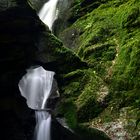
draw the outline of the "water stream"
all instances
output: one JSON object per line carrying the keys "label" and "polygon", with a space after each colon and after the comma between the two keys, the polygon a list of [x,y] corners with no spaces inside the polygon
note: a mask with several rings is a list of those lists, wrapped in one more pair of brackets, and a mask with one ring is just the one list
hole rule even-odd
{"label": "water stream", "polygon": [[49,0],[49,1],[45,3],[41,10],[40,9],[38,16],[39,14],[40,19],[47,25],[48,25],[49,29],[52,30],[52,26],[54,22],[57,18],[58,15],[57,4],[59,0]]}
{"label": "water stream", "polygon": [[[50,99],[51,94],[55,92],[57,93],[56,82],[56,80],[54,83],[54,74],[56,74],[52,71],[46,71],[43,67],[39,66],[35,67],[31,67],[31,68],[27,70],[27,72],[22,78],[19,82],[19,88],[22,96],[27,100],[27,104],[30,108],[35,110],[36,122],[35,134],[34,140],[50,140],[51,121],[51,113],[50,115],[48,111],[47,113],[48,108],[47,107],[47,101],[49,97]],[[54,86],[56,90],[52,89]],[[53,97],[54,99],[54,96]]]}
{"label": "water stream", "polygon": [[50,132],[51,128],[50,130],[51,126],[51,116],[48,112],[44,111],[37,111],[35,112],[36,118],[36,122],[37,122],[35,130],[35,135],[34,139],[37,140],[50,140],[51,138]]}
{"label": "water stream", "polygon": [[[47,113],[47,101],[49,97],[50,97],[52,92],[54,93],[54,86],[56,88],[56,83],[54,79],[54,74],[56,74],[52,71],[47,71],[40,66],[36,66],[38,67],[31,67],[31,68],[27,70],[27,72],[22,78],[19,83],[19,87],[21,94],[25,99],[26,97],[28,107],[35,110],[36,122],[35,134],[34,140],[50,140],[51,138],[50,134],[51,126],[51,113],[50,115],[48,111]],[[56,19],[58,14],[57,11],[57,6],[58,0],[48,0],[50,1],[46,2],[40,11],[39,14],[40,19],[47,25],[51,31],[52,29],[53,24]],[[56,93],[58,93],[57,90],[56,91]]]}

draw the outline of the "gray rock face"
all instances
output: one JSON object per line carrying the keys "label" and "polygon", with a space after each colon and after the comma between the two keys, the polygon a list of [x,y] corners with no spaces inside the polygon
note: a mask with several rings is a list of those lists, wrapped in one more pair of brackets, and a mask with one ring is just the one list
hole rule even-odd
{"label": "gray rock face", "polygon": [[17,7],[17,6],[21,5],[25,5],[28,4],[26,3],[30,1],[26,0],[0,0],[0,11],[7,10],[9,8]]}
{"label": "gray rock face", "polygon": [[38,12],[39,12],[39,11],[44,4],[45,3],[49,0],[29,0],[29,2],[34,9]]}
{"label": "gray rock face", "polygon": [[14,0],[0,0],[0,11],[5,10],[9,8],[17,6],[17,2]]}

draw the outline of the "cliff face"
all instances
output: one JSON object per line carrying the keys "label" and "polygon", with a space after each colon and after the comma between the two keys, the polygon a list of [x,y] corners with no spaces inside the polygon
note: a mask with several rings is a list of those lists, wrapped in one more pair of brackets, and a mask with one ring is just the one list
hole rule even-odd
{"label": "cliff face", "polygon": [[[42,65],[45,69],[54,71],[57,73],[65,73],[73,70],[77,67],[81,67],[82,63],[79,57],[78,57],[71,51],[63,46],[61,41],[56,38],[49,30],[47,26],[42,23],[37,15],[35,10],[32,9],[26,0],[5,0],[0,2],[0,50],[1,48],[0,55],[0,66],[1,64],[0,73],[0,108],[1,116],[0,114],[1,124],[1,132],[3,139],[9,140],[13,139],[14,140],[18,139],[19,140],[32,139],[34,129],[35,125],[34,111],[28,108],[24,99],[20,95],[18,87],[18,83],[22,76],[26,73],[26,69],[34,65]],[[71,68],[68,65],[72,62],[75,66]],[[64,71],[63,68],[67,67],[68,69]],[[64,61],[60,61],[65,57],[66,58]]]}
{"label": "cliff face", "polygon": [[87,63],[88,67],[84,69],[79,69],[63,76],[64,78],[64,83],[61,88],[63,98],[60,110],[67,119],[70,126],[74,128],[80,123],[85,124],[90,128],[94,128],[95,127],[103,130],[113,139],[119,140],[120,139],[126,140],[127,139],[139,139],[140,122],[139,124],[140,116],[140,112],[139,108],[140,104],[140,98],[139,94],[140,86],[140,67],[139,69],[140,61],[140,31],[139,27],[140,23],[140,2],[137,0],[98,0],[94,1],[90,0],[75,0],[68,10],[66,20],[69,26],[61,32],[58,35],[66,47],[69,48],[79,56],[83,61]]}

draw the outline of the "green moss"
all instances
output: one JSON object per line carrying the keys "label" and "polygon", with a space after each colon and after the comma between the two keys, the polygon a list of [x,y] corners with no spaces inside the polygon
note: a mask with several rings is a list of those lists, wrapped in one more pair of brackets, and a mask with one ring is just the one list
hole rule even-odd
{"label": "green moss", "polygon": [[74,23],[76,20],[90,12],[94,9],[98,7],[103,2],[101,1],[88,1],[88,2],[84,0],[75,0],[77,1],[73,2],[72,7],[70,11],[70,13],[69,22]]}
{"label": "green moss", "polygon": [[123,96],[123,105],[121,106],[131,106],[136,107],[136,108],[140,106],[140,101],[139,90],[133,90],[131,91],[125,92]]}
{"label": "green moss", "polygon": [[[86,67],[86,63],[81,60],[77,55],[77,54],[72,51],[64,46],[61,41],[48,31],[47,33],[45,32],[41,32],[40,36],[41,38],[40,42],[40,46],[42,46],[42,42],[44,43],[43,45],[48,47],[41,48],[43,49],[37,54],[37,56],[44,57],[46,59],[45,61],[49,62],[55,72],[56,71],[58,73],[67,73],[71,71],[76,70],[78,67],[83,68],[81,67]],[[74,65],[71,65],[72,64]]]}
{"label": "green moss", "polygon": [[72,99],[75,103],[76,107],[76,111],[78,118],[78,120],[82,122],[85,121],[90,121],[88,120],[98,115],[105,106],[102,106],[102,103],[97,101],[99,89],[100,89],[100,86],[104,85],[104,83],[101,78],[100,78],[97,76],[95,71],[92,70],[94,69],[86,69],[82,70],[77,70],[65,75],[64,74],[65,86],[61,88],[61,90],[63,93],[63,94],[64,100],[68,98],[72,98]]}
{"label": "green moss", "polygon": [[114,68],[113,81],[115,83],[111,85],[114,86],[114,90],[130,90],[134,88],[139,88],[139,62],[140,64],[139,57],[139,51],[140,53],[139,44],[139,33],[136,33],[134,36],[128,39],[127,43],[126,43],[120,48],[120,52],[116,61]]}
{"label": "green moss", "polygon": [[[99,115],[103,122],[110,122],[118,119],[120,114],[120,110],[131,106],[134,110],[140,106],[139,89],[140,91],[140,71],[139,67],[140,63],[140,31],[139,27],[140,21],[140,7],[139,9],[140,1],[138,0],[110,0],[106,1],[101,1],[99,5],[91,11],[86,12],[82,15],[79,14],[80,10],[86,11],[86,5],[83,10],[79,2],[78,8],[77,15],[78,15],[74,23],[61,34],[63,36],[63,40],[69,40],[72,37],[71,32],[76,30],[76,35],[73,36],[71,44],[74,46],[70,47],[70,44],[66,41],[65,42],[65,46],[70,48],[82,60],[88,64],[88,68],[86,69],[74,71],[64,76],[65,81],[65,85],[62,89],[64,97],[68,98],[72,97],[76,108],[77,118],[79,122],[85,122],[89,121]],[[110,93],[103,102],[104,102],[109,106],[102,106],[102,102],[98,102],[98,93],[102,87],[101,85],[106,85],[106,83],[109,88]],[[136,113],[136,111],[132,111],[132,114]],[[134,120],[139,120],[139,118],[134,118]],[[82,1],[83,3],[86,1]]]}
{"label": "green moss", "polygon": [[63,89],[66,97],[72,97],[70,96],[77,97],[79,93],[78,91],[79,91],[81,87],[80,88],[80,83],[76,81],[75,82],[71,82],[69,85],[69,86],[64,87]]}
{"label": "green moss", "polygon": [[66,120],[66,122],[70,128],[75,129],[76,128],[78,124],[77,125],[77,120],[76,107],[72,99],[68,99],[63,101],[62,101],[61,105],[59,107],[59,112],[64,115],[64,116]]}

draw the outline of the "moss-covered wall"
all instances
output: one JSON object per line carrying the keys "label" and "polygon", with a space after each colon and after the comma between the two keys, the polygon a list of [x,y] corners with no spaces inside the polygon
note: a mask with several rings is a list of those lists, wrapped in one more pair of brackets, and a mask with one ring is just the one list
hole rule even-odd
{"label": "moss-covered wall", "polygon": [[[68,15],[69,21],[71,25],[61,32],[60,31],[59,36],[62,40],[65,46],[69,48],[77,54],[83,61],[87,63],[87,67],[84,69],[79,69],[63,76],[63,83],[61,88],[62,96],[62,103],[71,102],[76,110],[70,109],[63,111],[63,106],[60,110],[65,114],[69,114],[74,112],[75,116],[73,122],[82,123],[87,123],[89,127],[96,127],[102,129],[113,139],[117,139],[121,138],[126,139],[139,139],[140,121],[140,68],[140,27],[139,29],[140,21],[140,0],[98,0],[94,1],[86,0],[76,0],[73,4]],[[72,118],[68,116],[67,118],[68,122]],[[124,133],[120,136],[121,131]],[[120,128],[116,127],[120,124]],[[117,133],[118,130],[120,133]]]}

